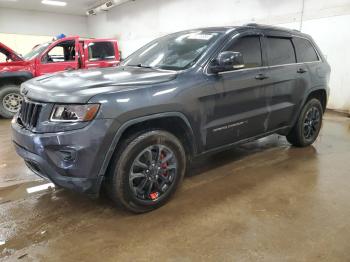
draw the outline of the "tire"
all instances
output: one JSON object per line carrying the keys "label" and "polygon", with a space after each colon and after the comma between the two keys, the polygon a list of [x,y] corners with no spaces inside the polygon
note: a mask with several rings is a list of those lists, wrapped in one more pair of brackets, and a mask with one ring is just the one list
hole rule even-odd
{"label": "tire", "polygon": [[[184,177],[186,166],[186,158],[185,151],[179,139],[167,131],[159,130],[150,130],[137,133],[123,141],[116,154],[112,157],[111,164],[108,171],[106,182],[107,193],[116,204],[134,213],[142,213],[151,211],[165,204],[171,197],[174,193]],[[165,162],[164,163],[151,165],[151,161]]]}
{"label": "tire", "polygon": [[290,133],[286,137],[288,142],[297,147],[305,147],[311,145],[317,138],[321,128],[322,124],[323,109],[321,103],[318,99],[314,98],[306,102],[295,125],[292,129]]}
{"label": "tire", "polygon": [[0,88],[0,115],[5,118],[12,118],[20,108],[20,104],[23,99],[21,95],[20,94],[20,90],[19,86],[13,85],[5,85]]}

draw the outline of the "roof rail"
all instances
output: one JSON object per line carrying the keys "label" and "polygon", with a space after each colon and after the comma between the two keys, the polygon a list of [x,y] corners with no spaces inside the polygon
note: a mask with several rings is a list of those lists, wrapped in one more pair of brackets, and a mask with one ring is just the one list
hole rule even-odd
{"label": "roof rail", "polygon": [[245,23],[247,24],[243,24],[243,26],[259,26],[259,24],[255,23]]}
{"label": "roof rail", "polygon": [[243,24],[243,26],[254,27],[264,29],[273,29],[277,30],[292,31],[301,33],[301,31],[297,29],[291,29],[277,26],[271,25],[262,24],[254,23],[245,23],[247,24]]}

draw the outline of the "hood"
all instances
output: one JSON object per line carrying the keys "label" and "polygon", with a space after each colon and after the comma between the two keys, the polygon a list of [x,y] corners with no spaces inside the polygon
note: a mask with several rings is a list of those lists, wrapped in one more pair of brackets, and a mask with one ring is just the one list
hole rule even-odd
{"label": "hood", "polygon": [[47,102],[66,103],[85,103],[93,96],[101,93],[118,91],[132,87],[137,88],[169,81],[175,79],[177,75],[176,71],[161,70],[149,68],[131,67],[126,67],[121,67],[103,68],[97,69],[81,70],[51,74],[35,78],[22,84],[21,90],[22,94],[32,100]]}
{"label": "hood", "polygon": [[11,60],[16,61],[23,61],[24,59],[18,54],[10,48],[5,45],[4,44],[0,42],[0,52],[6,55],[6,56],[11,58]]}

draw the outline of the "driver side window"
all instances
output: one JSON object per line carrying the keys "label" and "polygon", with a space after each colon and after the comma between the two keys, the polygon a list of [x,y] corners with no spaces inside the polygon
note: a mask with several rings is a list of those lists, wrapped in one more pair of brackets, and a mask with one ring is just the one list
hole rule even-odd
{"label": "driver side window", "polygon": [[64,41],[53,47],[43,58],[42,62],[45,63],[53,63],[62,62],[75,61],[75,42],[73,41]]}
{"label": "driver side window", "polygon": [[225,51],[227,51],[240,52],[242,55],[244,60],[245,68],[253,68],[262,66],[262,55],[261,50],[260,37],[258,36],[245,36],[240,38],[233,42],[233,44],[228,47]]}

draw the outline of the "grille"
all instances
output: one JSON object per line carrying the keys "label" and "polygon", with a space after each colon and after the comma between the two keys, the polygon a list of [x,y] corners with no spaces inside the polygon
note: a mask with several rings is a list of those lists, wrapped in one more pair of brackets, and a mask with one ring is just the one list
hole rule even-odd
{"label": "grille", "polygon": [[23,125],[25,127],[30,129],[36,127],[38,120],[42,107],[42,105],[40,104],[27,101],[23,101],[19,112],[19,123]]}

